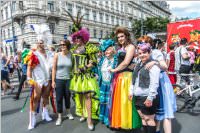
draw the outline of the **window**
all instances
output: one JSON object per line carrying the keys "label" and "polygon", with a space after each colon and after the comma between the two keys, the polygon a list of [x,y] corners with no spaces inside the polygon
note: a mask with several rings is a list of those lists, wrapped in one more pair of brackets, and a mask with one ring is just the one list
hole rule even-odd
{"label": "window", "polygon": [[69,13],[72,14],[72,4],[68,3],[67,8]]}
{"label": "window", "polygon": [[50,31],[53,35],[55,31],[55,23],[49,23],[49,24]]}
{"label": "window", "polygon": [[13,34],[15,37],[15,27],[13,27]]}
{"label": "window", "polygon": [[103,36],[103,30],[101,30],[100,33],[100,37],[102,40]]}
{"label": "window", "polygon": [[3,30],[1,28],[1,34],[0,35],[2,38],[3,40]]}
{"label": "window", "polygon": [[81,7],[80,6],[76,6],[77,12],[77,13],[80,12],[81,14]]}
{"label": "window", "polygon": [[123,3],[121,3],[121,12],[123,12]]}
{"label": "window", "polygon": [[108,38],[109,34],[108,31],[106,31],[106,35]]}
{"label": "window", "polygon": [[12,4],[12,11],[15,11],[16,9],[16,1],[13,1]]}
{"label": "window", "polygon": [[121,25],[125,24],[124,23],[123,19],[121,19]]}
{"label": "window", "polygon": [[111,22],[114,26],[114,16],[111,16]]}
{"label": "window", "polygon": [[103,22],[103,13],[99,13],[100,21],[101,22]]}
{"label": "window", "polygon": [[6,38],[6,34],[4,29],[3,32],[4,40]]}
{"label": "window", "polygon": [[71,28],[72,30],[71,24],[68,28],[68,33],[70,36],[71,32]]}
{"label": "window", "polygon": [[93,30],[94,34],[94,38],[96,38],[96,29]]}
{"label": "window", "polygon": [[93,20],[96,21],[96,11],[93,11]]}
{"label": "window", "polygon": [[92,1],[92,4],[96,5],[97,3],[97,1]]}
{"label": "window", "polygon": [[48,10],[50,11],[54,11],[54,2],[52,1],[48,1]]}
{"label": "window", "polygon": [[99,1],[99,5],[102,6],[102,1]]}
{"label": "window", "polygon": [[10,52],[13,53],[13,49],[14,48],[10,47]]}
{"label": "window", "polygon": [[113,8],[114,4],[114,1],[111,1],[111,5]]}
{"label": "window", "polygon": [[10,33],[10,29],[8,27],[8,37],[9,39],[11,34]]}
{"label": "window", "polygon": [[8,17],[8,7],[5,8],[6,16],[6,20]]}
{"label": "window", "polygon": [[117,0],[116,4],[116,8],[118,11],[119,7],[119,2]]}
{"label": "window", "polygon": [[109,17],[106,13],[106,22],[109,23]]}
{"label": "window", "polygon": [[88,20],[89,20],[89,9],[85,9],[85,19]]}
{"label": "window", "polygon": [[19,9],[23,10],[23,1],[19,1]]}
{"label": "window", "polygon": [[1,10],[1,17],[3,21],[4,19],[3,10]]}
{"label": "window", "polygon": [[118,17],[116,18],[117,24],[118,26],[119,24],[119,18]]}

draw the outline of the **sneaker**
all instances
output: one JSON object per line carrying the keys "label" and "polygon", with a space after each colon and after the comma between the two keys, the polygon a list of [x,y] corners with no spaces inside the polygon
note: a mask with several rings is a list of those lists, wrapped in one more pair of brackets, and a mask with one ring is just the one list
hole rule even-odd
{"label": "sneaker", "polygon": [[29,123],[28,130],[31,130],[35,128],[36,122],[36,116],[35,112],[30,112],[29,115]]}
{"label": "sneaker", "polygon": [[1,96],[4,96],[5,94],[5,92],[3,92],[2,91]]}
{"label": "sneaker", "polygon": [[59,116],[56,122],[56,126],[60,126],[62,122],[61,116],[60,118]]}
{"label": "sneaker", "polygon": [[80,122],[82,122],[86,120],[86,118],[82,117],[78,120],[80,120]]}
{"label": "sneaker", "polygon": [[17,95],[12,98],[15,100],[19,100],[19,96]]}
{"label": "sneaker", "polygon": [[91,125],[88,124],[88,129],[91,131],[95,130],[94,129],[94,125],[93,124]]}
{"label": "sneaker", "polygon": [[52,119],[49,115],[48,111],[46,107],[43,107],[42,118],[42,120],[46,120],[47,122],[52,121]]}
{"label": "sneaker", "polygon": [[65,116],[67,116],[69,120],[73,120],[74,118],[72,114],[70,113]]}

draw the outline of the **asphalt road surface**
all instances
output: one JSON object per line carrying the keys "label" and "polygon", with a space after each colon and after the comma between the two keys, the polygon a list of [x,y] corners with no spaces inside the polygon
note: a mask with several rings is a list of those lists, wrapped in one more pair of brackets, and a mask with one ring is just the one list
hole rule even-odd
{"label": "asphalt road surface", "polygon": [[[19,100],[15,101],[11,98],[15,95],[10,95],[2,96],[1,99],[1,132],[4,133],[58,133],[86,133],[90,132],[99,133],[115,133],[128,132],[126,131],[121,131],[111,130],[99,122],[95,120],[95,130],[93,131],[89,131],[87,127],[87,123],[86,121],[82,123],[79,122],[79,118],[75,116],[75,120],[69,120],[65,118],[61,126],[57,126],[55,125],[56,119],[56,115],[52,112],[52,108],[50,107],[49,106],[50,112],[51,117],[52,115],[53,121],[49,122],[46,122],[42,121],[41,117],[41,113],[37,115],[37,123],[36,128],[30,131],[27,129],[29,120],[29,103],[27,104],[24,113],[20,112],[26,97],[29,93],[29,89],[27,88],[25,89],[24,89],[21,95]],[[196,112],[198,113],[177,113],[175,114],[176,118],[172,120],[173,124],[173,133],[200,133],[200,112]],[[16,78],[11,79],[11,80],[14,85],[17,86],[18,83]],[[195,109],[200,111],[200,100],[196,105]],[[71,110],[73,113],[75,109],[72,101],[72,106]],[[16,87],[15,92],[16,93],[17,89]]]}

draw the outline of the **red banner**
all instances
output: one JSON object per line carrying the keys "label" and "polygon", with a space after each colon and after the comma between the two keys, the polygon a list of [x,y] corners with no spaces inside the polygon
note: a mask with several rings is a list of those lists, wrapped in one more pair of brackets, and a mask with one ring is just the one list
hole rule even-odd
{"label": "red banner", "polygon": [[169,23],[167,26],[167,42],[168,46],[173,43],[179,42],[181,38],[187,38],[187,39],[189,43],[192,42],[198,42],[199,45],[200,43],[200,19],[197,19],[193,20],[187,20],[173,23]]}

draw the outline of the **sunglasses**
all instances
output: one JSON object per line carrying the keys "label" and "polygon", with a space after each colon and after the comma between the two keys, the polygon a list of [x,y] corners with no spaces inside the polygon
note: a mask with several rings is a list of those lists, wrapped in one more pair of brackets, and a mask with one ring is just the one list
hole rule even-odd
{"label": "sunglasses", "polygon": [[38,44],[42,44],[44,43],[40,43]]}
{"label": "sunglasses", "polygon": [[67,46],[64,44],[60,44],[60,46]]}

